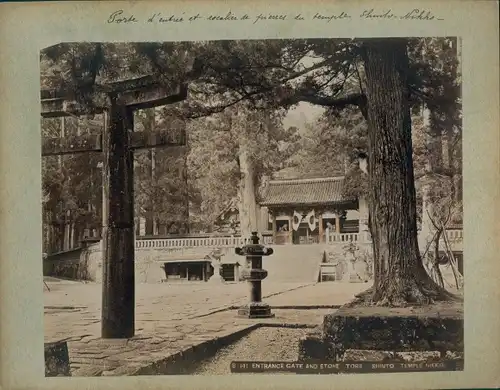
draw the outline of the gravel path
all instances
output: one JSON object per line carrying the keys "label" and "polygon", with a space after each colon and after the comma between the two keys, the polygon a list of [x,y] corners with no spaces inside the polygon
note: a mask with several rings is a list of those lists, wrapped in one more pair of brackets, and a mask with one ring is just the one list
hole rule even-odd
{"label": "gravel path", "polygon": [[310,331],[310,329],[276,328],[270,327],[264,327],[255,330],[235,343],[221,350],[209,361],[201,365],[193,374],[198,375],[225,375],[230,374],[230,363],[235,360],[242,361],[297,361],[298,355],[299,339]]}

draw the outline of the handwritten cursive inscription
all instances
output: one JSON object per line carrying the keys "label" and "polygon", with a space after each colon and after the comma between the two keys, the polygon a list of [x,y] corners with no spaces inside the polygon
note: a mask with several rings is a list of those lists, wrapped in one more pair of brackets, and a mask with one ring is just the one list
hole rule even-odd
{"label": "handwritten cursive inscription", "polygon": [[207,20],[214,21],[236,21],[242,19],[238,17],[235,14],[230,11],[227,14],[223,15],[209,15],[207,18]]}
{"label": "handwritten cursive inscription", "polygon": [[287,20],[287,14],[264,14],[260,13],[262,14],[257,15],[254,21],[254,24],[261,21],[268,21],[266,20],[273,21],[283,21]]}
{"label": "handwritten cursive inscription", "polygon": [[397,19],[397,15],[393,14],[391,9],[385,11],[377,12],[372,8],[373,9],[365,10],[361,13],[360,18],[367,19]]}
{"label": "handwritten cursive inscription", "polygon": [[413,10],[409,12],[405,15],[401,17],[401,19],[410,20],[429,20],[427,21],[436,20],[443,20],[443,19],[436,16],[430,11],[428,10],[413,9]]}
{"label": "handwritten cursive inscription", "polygon": [[129,15],[125,15],[123,10],[117,10],[109,15],[108,20],[107,18],[107,23],[111,24],[113,23],[118,24],[123,23],[127,24],[132,23],[137,23],[138,21],[134,15],[133,14]]}
{"label": "handwritten cursive inscription", "polygon": [[444,20],[436,16],[429,10],[414,9],[402,15],[398,15],[394,13],[391,9],[378,11],[372,8],[371,9],[365,10],[360,14],[360,19],[388,19],[411,20],[429,21],[436,20]]}
{"label": "handwritten cursive inscription", "polygon": [[155,13],[150,17],[148,18],[148,22],[151,23],[155,22],[160,23],[179,23],[184,22],[184,18],[183,15],[177,15],[173,14],[169,15],[165,15],[165,16],[160,13]]}
{"label": "handwritten cursive inscription", "polygon": [[329,23],[333,20],[351,19],[350,18],[352,17],[350,15],[344,12],[339,13],[341,14],[334,14],[326,15],[319,13],[315,13],[315,14],[312,19],[315,20],[324,21]]}
{"label": "handwritten cursive inscription", "polygon": [[403,12],[397,12],[392,9],[383,9],[372,8],[364,10],[358,14],[353,16],[344,11],[337,12],[333,13],[313,12],[309,14],[295,13],[291,14],[285,13],[240,13],[230,10],[226,12],[218,14],[214,13],[206,14],[181,12],[177,14],[164,14],[157,12],[141,18],[131,13],[127,13],[122,9],[117,10],[108,15],[106,20],[108,24],[135,24],[140,22],[144,23],[169,25],[170,24],[201,22],[216,22],[220,23],[229,22],[234,23],[243,22],[256,24],[261,23],[268,23],[283,22],[300,23],[303,21],[312,21],[318,23],[328,23],[335,21],[345,23],[352,19],[356,19],[369,21],[382,20],[421,21],[419,22],[436,21],[440,21],[444,19],[436,15],[431,10],[417,8],[406,10]]}

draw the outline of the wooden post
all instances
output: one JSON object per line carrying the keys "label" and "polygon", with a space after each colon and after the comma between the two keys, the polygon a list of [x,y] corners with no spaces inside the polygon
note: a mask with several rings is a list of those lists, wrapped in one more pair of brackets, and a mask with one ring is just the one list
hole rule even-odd
{"label": "wooden post", "polygon": [[[108,161],[104,152],[103,151],[102,168],[101,166],[102,182],[102,211],[101,215],[102,219],[101,236],[101,251],[103,254],[103,258],[106,250],[107,242],[108,218],[109,181],[108,168]],[[105,111],[103,114],[104,120],[104,124],[102,132],[102,150],[109,150],[108,128],[109,124],[109,113]]]}
{"label": "wooden post", "polygon": [[320,210],[318,221],[319,227],[318,225],[319,239],[319,243],[324,243],[325,241],[323,225],[323,220],[322,213]]}
{"label": "wooden post", "polygon": [[133,123],[132,112],[117,104],[115,98],[111,97],[111,104],[107,138],[105,142],[104,156],[107,180],[109,184],[108,221],[105,249],[103,260],[102,335],[103,338],[129,338],[134,336],[135,302],[134,226],[133,191],[133,152],[129,147],[129,137],[128,132]]}
{"label": "wooden post", "polygon": [[340,217],[338,213],[336,216],[335,222],[336,220],[336,233],[339,234],[340,234],[341,230],[340,232]]}
{"label": "wooden post", "polygon": [[288,240],[287,244],[292,244],[293,242],[293,215],[289,217],[289,227]]}

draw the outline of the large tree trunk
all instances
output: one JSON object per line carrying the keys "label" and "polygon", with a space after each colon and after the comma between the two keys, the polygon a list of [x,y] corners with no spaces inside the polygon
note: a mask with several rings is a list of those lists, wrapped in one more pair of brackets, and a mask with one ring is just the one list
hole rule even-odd
{"label": "large tree trunk", "polygon": [[241,236],[246,238],[250,237],[251,232],[258,230],[257,216],[258,210],[256,199],[256,190],[255,169],[246,140],[246,134],[244,134],[245,129],[241,129],[242,133],[239,137],[239,164],[240,172],[239,195],[239,209]]}
{"label": "large tree trunk", "polygon": [[403,306],[407,304],[429,303],[433,300],[451,299],[453,296],[433,282],[424,268],[418,246],[417,231],[416,197],[413,168],[410,109],[408,101],[407,80],[408,60],[406,40],[402,39],[367,40],[363,46],[363,58],[365,63],[368,110],[369,144],[369,198],[370,228],[372,237],[374,258],[374,286],[369,295],[371,303],[392,306]]}

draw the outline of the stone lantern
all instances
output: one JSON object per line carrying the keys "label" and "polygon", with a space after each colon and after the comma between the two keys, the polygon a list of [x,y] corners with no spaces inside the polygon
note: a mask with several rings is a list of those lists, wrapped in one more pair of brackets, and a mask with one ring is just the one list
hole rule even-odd
{"label": "stone lantern", "polygon": [[262,257],[273,254],[273,249],[259,244],[259,239],[257,232],[253,232],[250,239],[251,243],[246,245],[241,248],[234,248],[237,255],[245,256],[247,261],[251,267],[245,268],[241,271],[240,279],[248,282],[250,286],[250,296],[249,303],[243,306],[238,309],[238,316],[249,318],[267,318],[274,317],[268,304],[262,302],[262,290],[261,283],[267,276],[267,271],[262,268]]}
{"label": "stone lantern", "polygon": [[213,269],[213,275],[209,278],[208,282],[213,283],[220,284],[224,282],[224,280],[220,273],[221,273],[222,261],[221,261],[223,254],[219,251],[221,250],[214,250],[209,256],[211,260],[211,265]]}

